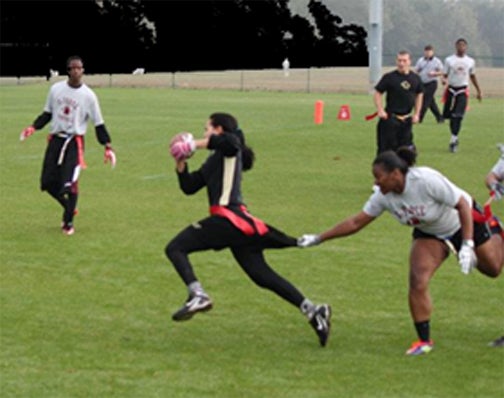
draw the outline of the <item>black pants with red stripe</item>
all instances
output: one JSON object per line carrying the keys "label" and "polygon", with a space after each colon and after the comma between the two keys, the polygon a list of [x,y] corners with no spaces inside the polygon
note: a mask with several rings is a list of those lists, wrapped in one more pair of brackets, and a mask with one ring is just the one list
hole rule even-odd
{"label": "black pants with red stripe", "polygon": [[211,216],[185,228],[166,246],[165,253],[186,285],[197,280],[192,266],[188,257],[189,253],[208,250],[221,250],[225,248],[229,248],[237,262],[254,283],[258,286],[272,291],[287,301],[298,307],[303,303],[304,297],[297,288],[273,270],[266,262],[263,251],[268,248],[277,249],[297,246],[296,239],[287,235],[268,224],[269,231],[263,235],[254,234],[250,236],[246,235],[232,224],[228,219],[220,216]]}

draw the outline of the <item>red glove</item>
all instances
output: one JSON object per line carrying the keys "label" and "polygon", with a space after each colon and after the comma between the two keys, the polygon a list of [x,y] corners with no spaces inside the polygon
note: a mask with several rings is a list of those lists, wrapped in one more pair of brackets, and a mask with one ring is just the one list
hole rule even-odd
{"label": "red glove", "polygon": [[106,146],[105,148],[104,159],[104,163],[110,162],[112,168],[114,168],[116,164],[116,157],[115,153],[111,147],[110,146]]}
{"label": "red glove", "polygon": [[35,130],[36,129],[32,126],[29,126],[22,131],[20,135],[20,141],[23,141],[30,136],[34,134]]}

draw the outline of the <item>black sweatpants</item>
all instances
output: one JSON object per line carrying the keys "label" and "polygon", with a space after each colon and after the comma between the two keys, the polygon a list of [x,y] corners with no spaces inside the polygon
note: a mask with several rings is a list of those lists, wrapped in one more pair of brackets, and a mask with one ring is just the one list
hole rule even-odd
{"label": "black sweatpants", "polygon": [[225,218],[220,216],[211,216],[185,228],[166,246],[165,253],[186,285],[197,280],[188,257],[189,254],[197,251],[230,249],[237,262],[254,283],[260,287],[270,290],[297,307],[303,302],[304,296],[288,281],[275,272],[267,263],[264,257],[264,249],[272,248],[277,249],[297,246],[296,239],[287,235],[268,224],[269,231],[261,236],[257,234],[250,236],[246,235]]}

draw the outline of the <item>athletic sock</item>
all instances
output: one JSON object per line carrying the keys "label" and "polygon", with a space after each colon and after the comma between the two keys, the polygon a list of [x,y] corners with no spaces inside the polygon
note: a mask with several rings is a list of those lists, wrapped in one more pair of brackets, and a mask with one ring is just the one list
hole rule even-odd
{"label": "athletic sock", "polygon": [[421,341],[429,341],[430,339],[430,322],[431,321],[428,320],[420,322],[415,322],[414,325],[416,329],[417,333],[418,336]]}
{"label": "athletic sock", "polygon": [[316,307],[309,299],[305,298],[299,307],[302,313],[309,319],[311,319],[315,313]]}
{"label": "athletic sock", "polygon": [[199,281],[194,281],[188,285],[188,288],[189,294],[191,297],[197,295],[206,295],[206,294],[202,286]]}

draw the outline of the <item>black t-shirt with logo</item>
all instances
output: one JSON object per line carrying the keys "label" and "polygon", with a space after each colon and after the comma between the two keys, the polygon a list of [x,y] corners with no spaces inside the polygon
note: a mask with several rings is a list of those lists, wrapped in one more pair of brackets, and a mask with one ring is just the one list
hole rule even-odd
{"label": "black t-shirt with logo", "polygon": [[376,90],[381,93],[386,93],[386,104],[385,111],[388,113],[392,113],[400,115],[404,115],[410,113],[414,106],[416,95],[423,92],[423,84],[419,76],[415,73],[411,71],[407,74],[402,74],[397,70],[384,74],[375,87]]}

